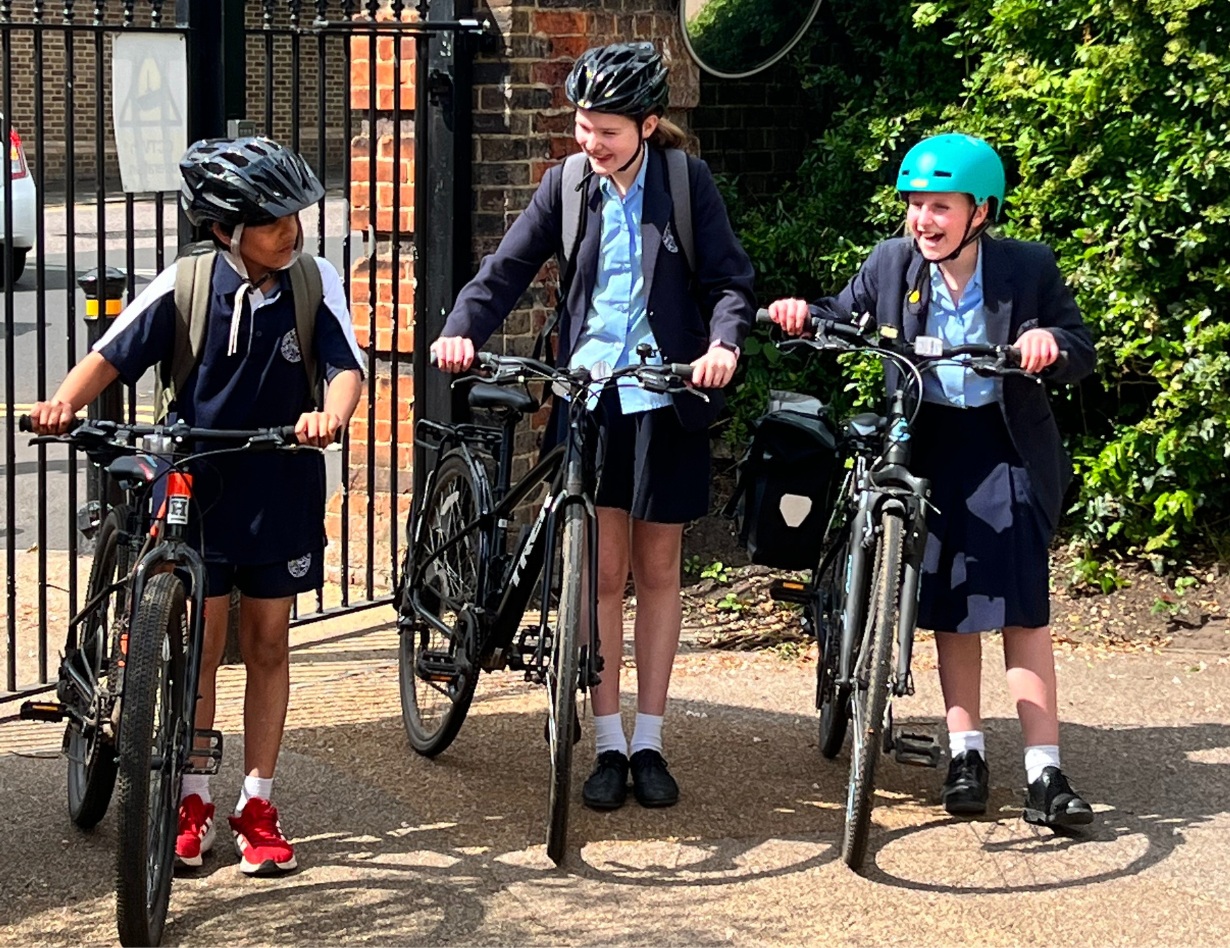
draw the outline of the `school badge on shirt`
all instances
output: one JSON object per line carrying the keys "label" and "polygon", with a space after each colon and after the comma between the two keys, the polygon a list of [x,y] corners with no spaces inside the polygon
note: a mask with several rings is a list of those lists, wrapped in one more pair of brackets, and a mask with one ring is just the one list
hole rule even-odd
{"label": "school badge on shirt", "polygon": [[296,330],[292,329],[285,334],[281,341],[280,350],[283,357],[290,363],[299,363],[302,359],[298,338]]}

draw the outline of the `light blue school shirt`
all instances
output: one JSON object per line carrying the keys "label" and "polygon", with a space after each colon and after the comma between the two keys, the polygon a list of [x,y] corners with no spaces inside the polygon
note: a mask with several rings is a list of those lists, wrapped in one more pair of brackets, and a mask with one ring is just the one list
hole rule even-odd
{"label": "light blue school shirt", "polygon": [[[635,351],[640,343],[649,343],[656,353],[646,361],[652,364],[663,364],[648,320],[641,257],[642,248],[641,227],[644,197],[644,183],[651,152],[646,148],[645,159],[626,195],[621,196],[609,177],[599,178],[599,189],[602,199],[600,245],[596,283],[577,346],[569,362],[570,368],[591,368],[603,361],[614,369],[641,362]],[[647,392],[629,379],[617,386],[623,414],[642,412],[672,404],[670,395]],[[596,404],[596,398],[590,397],[590,408]]]}
{"label": "light blue school shirt", "polygon": [[[982,257],[979,253],[975,271],[963,292],[959,304],[955,304],[939,267],[931,263],[931,297],[928,312],[927,335],[939,337],[947,347],[969,344],[989,344],[984,306]],[[953,362],[944,362],[924,376],[924,401],[966,408],[978,407],[996,402],[996,379],[983,377]]]}

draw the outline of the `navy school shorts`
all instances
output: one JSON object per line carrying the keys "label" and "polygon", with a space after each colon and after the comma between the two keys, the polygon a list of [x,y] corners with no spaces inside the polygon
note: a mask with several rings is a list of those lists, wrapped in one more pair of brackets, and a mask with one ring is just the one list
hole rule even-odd
{"label": "navy school shorts", "polygon": [[323,585],[324,575],[324,549],[285,561],[255,565],[206,562],[207,597],[227,595],[236,587],[243,596],[258,599],[276,599],[289,597],[315,589]]}

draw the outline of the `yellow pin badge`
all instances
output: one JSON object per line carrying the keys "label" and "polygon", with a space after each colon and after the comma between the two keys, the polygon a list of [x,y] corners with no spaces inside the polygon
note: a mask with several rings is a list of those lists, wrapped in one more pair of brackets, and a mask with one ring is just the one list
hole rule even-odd
{"label": "yellow pin badge", "polygon": [[908,301],[911,304],[916,304],[920,302],[921,296],[919,291],[916,289],[909,294]]}

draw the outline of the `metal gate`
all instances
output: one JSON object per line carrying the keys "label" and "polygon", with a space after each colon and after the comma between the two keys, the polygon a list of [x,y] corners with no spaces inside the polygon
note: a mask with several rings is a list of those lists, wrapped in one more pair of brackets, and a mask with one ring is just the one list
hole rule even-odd
{"label": "metal gate", "polygon": [[[365,396],[341,451],[330,456],[330,581],[312,597],[300,597],[293,618],[297,624],[390,602],[410,493],[408,405],[432,417],[448,416],[448,392],[426,378],[426,343],[438,329],[469,256],[470,61],[488,26],[468,17],[470,0],[334,2],[207,0],[92,2],[0,1],[0,105],[3,137],[10,142],[10,170],[3,183],[4,431],[4,677],[0,703],[52,680],[65,621],[77,610],[89,559],[75,528],[77,507],[93,499],[106,503],[107,486],[64,447],[29,446],[16,428],[19,416],[50,395],[115,314],[193,238],[171,191],[132,193],[122,190],[112,120],[112,54],[117,36],[144,34],[182,36],[187,47],[188,141],[227,134],[264,133],[302,152],[326,186],[326,198],[302,215],[308,250],[329,258],[341,273],[370,368]],[[106,395],[89,408],[92,416],[146,419],[152,403],[153,377]],[[148,107],[159,71],[152,69],[123,109]],[[82,287],[104,298],[92,303]]]}

